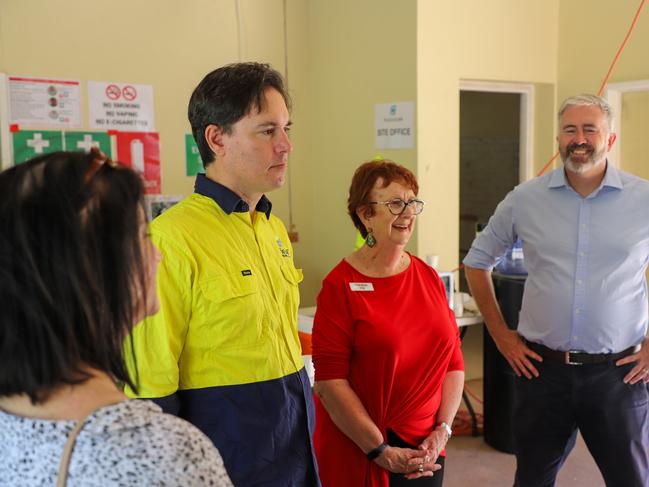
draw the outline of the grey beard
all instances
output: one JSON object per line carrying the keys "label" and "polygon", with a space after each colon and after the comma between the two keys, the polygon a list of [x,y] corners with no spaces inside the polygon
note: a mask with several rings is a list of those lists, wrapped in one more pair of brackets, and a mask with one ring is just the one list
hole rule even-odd
{"label": "grey beard", "polygon": [[588,171],[593,168],[596,164],[592,157],[585,163],[579,163],[581,164],[574,163],[569,157],[563,160],[564,166],[568,171],[579,174],[580,173],[584,173]]}
{"label": "grey beard", "polygon": [[570,155],[561,154],[561,159],[564,165],[565,169],[569,171],[577,174],[584,173],[590,170],[597,165],[597,163],[605,159],[606,155],[606,149],[605,147],[598,151],[594,151],[590,156],[587,162],[583,163],[575,163],[570,159]]}

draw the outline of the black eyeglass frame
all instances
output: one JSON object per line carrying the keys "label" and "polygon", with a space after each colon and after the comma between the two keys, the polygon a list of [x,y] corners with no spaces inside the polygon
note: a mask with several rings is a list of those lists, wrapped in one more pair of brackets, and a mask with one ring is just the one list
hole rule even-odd
{"label": "black eyeglass frame", "polygon": [[[408,201],[407,202],[400,198],[395,198],[388,201],[372,201],[368,204],[381,204],[386,206],[392,215],[399,216],[405,212],[406,208],[412,206],[414,211],[414,215],[419,215],[423,211],[425,204],[424,200],[414,199],[414,198]],[[399,211],[395,212],[390,205],[397,202],[401,202],[399,206],[403,205],[403,208]]]}

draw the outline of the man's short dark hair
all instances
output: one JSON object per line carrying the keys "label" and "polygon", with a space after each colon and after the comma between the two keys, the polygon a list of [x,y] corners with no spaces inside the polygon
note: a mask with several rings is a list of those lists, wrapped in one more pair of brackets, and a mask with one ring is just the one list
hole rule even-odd
{"label": "man's short dark hair", "polygon": [[34,403],[43,402],[54,389],[65,384],[79,384],[89,377],[88,367],[105,372],[120,382],[135,386],[136,382],[130,378],[123,358],[124,340],[134,323],[138,298],[133,289],[146,289],[146,273],[140,239],[144,190],[141,178],[133,171],[123,166],[98,165],[93,154],[57,152],[38,157],[0,173],[0,325],[0,397],[26,393]]}
{"label": "man's short dark hair", "polygon": [[204,131],[210,125],[217,125],[227,134],[231,133],[232,125],[250,113],[253,109],[260,112],[263,108],[265,101],[264,93],[266,89],[273,88],[281,94],[288,108],[290,109],[290,98],[287,92],[281,75],[267,64],[250,62],[230,64],[219,68],[206,75],[193,92],[188,107],[188,116],[192,129],[193,136],[196,142],[204,167],[214,161],[214,155],[205,138]]}

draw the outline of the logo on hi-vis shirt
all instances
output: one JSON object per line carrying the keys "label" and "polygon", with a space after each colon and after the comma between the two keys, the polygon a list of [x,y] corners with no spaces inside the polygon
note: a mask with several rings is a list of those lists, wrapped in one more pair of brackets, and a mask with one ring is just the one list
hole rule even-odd
{"label": "logo on hi-vis shirt", "polygon": [[276,241],[280,251],[283,257],[290,257],[290,253],[289,250],[284,248],[281,239],[278,237],[276,237]]}

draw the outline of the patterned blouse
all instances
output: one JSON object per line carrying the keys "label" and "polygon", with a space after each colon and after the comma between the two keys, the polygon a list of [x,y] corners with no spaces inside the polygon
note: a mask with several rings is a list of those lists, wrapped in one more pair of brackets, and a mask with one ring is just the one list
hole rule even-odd
{"label": "patterned blouse", "polygon": [[[88,418],[75,443],[70,462],[67,487],[148,486],[203,486],[232,487],[220,455],[209,439],[195,427],[177,417],[162,413],[159,407],[150,401],[129,400],[98,409]],[[20,417],[0,411],[0,486],[54,486],[57,479],[60,459],[68,436],[75,425],[75,420],[45,420]]]}

